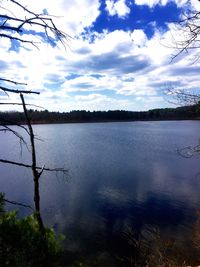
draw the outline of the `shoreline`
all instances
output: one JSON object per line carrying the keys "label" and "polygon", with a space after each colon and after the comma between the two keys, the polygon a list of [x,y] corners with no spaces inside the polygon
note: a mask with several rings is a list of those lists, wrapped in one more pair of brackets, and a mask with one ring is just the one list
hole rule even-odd
{"label": "shoreline", "polygon": [[[83,124],[88,123],[86,124],[101,123],[108,123],[125,122],[154,122],[171,121],[200,121],[200,118],[177,118],[175,119],[154,119],[144,120],[146,119],[140,120],[100,120],[92,121],[88,120],[76,121],[40,121],[31,121],[31,124],[33,125],[37,125],[54,124]],[[17,122],[21,125],[27,125],[27,123],[23,122]],[[17,125],[15,124],[9,124],[12,125]]]}

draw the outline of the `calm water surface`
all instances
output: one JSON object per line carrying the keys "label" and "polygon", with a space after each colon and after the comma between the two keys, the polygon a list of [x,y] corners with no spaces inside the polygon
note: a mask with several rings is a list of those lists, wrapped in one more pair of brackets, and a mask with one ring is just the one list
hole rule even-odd
{"label": "calm water surface", "polygon": [[[79,255],[92,254],[116,247],[116,233],[122,233],[130,228],[137,232],[150,225],[168,231],[178,233],[189,228],[195,222],[196,210],[200,208],[200,178],[198,174],[200,170],[200,157],[184,158],[177,154],[177,149],[197,144],[200,136],[200,121],[177,121],[167,122],[133,122],[77,124],[39,125],[34,126],[35,134],[44,141],[37,141],[38,161],[42,165],[53,167],[66,167],[69,171],[69,177],[64,177],[50,173],[43,175],[41,179],[41,197],[42,213],[46,224],[53,226],[55,230],[66,235],[65,244],[67,250]],[[33,205],[33,186],[29,170],[1,164],[0,169],[0,190],[6,193],[8,199]],[[0,158],[30,162],[30,155],[25,147],[20,151],[20,145],[14,136],[1,133],[0,138]],[[23,215],[28,214],[28,210],[21,208],[18,214]]]}

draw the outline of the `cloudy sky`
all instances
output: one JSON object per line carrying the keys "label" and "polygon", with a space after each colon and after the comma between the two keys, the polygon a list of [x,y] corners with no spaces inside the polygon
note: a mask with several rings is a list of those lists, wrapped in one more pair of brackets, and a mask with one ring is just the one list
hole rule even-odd
{"label": "cloudy sky", "polygon": [[[173,51],[174,40],[182,37],[180,32],[176,31],[176,23],[180,18],[182,12],[188,8],[200,10],[200,3],[196,0],[187,1],[183,0],[59,0],[55,1],[45,0],[21,0],[28,8],[38,13],[44,12],[45,14],[54,15],[55,24],[72,37],[66,41],[65,47],[60,44],[56,47],[46,43],[42,34],[36,37],[33,30],[29,29],[23,34],[25,38],[39,42],[39,49],[29,45],[19,45],[16,41],[12,42],[5,38],[0,38],[0,65],[1,77],[28,83],[27,89],[40,91],[40,96],[27,96],[27,102],[39,105],[49,110],[62,111],[79,110],[113,110],[117,109],[130,110],[143,110],[173,106],[164,92],[169,87],[189,89],[194,92],[198,89],[200,62],[195,60],[193,51],[187,54],[183,54],[171,61],[172,55],[177,52]],[[25,17],[24,12],[14,7],[9,1],[1,0],[0,5],[1,14],[11,14],[18,17]],[[1,101],[19,101],[16,96],[10,95],[9,99],[5,94],[0,93]]]}

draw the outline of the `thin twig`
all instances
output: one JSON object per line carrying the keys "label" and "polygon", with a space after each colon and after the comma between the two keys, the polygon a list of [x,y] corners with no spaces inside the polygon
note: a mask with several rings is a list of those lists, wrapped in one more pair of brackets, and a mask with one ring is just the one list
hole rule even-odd
{"label": "thin twig", "polygon": [[3,198],[3,201],[7,202],[7,203],[16,205],[28,208],[32,210],[33,211],[35,210],[29,205],[24,204],[19,202],[13,201],[11,201],[7,199]]}
{"label": "thin twig", "polygon": [[[0,162],[13,165],[19,166],[21,167],[32,168],[32,165],[31,164],[27,164],[19,162],[12,161],[3,159],[0,159]],[[63,168],[49,168],[36,166],[37,171],[38,170],[42,170],[43,169],[44,171],[53,172],[57,172],[68,173],[68,170],[67,170]]]}
{"label": "thin twig", "polygon": [[26,127],[22,125],[17,123],[14,121],[5,119],[1,117],[0,116],[0,121],[4,122],[5,123],[1,125],[8,125],[6,124],[14,125],[23,129],[29,134],[29,133]]}
{"label": "thin twig", "polygon": [[0,129],[0,131],[9,132],[10,132],[16,136],[18,139],[19,137],[20,143],[21,153],[22,151],[22,144],[24,144],[29,151],[27,144],[27,143],[24,139],[22,135],[21,135],[16,131],[12,129],[8,126],[6,125],[2,125],[0,122],[0,125],[5,129]]}
{"label": "thin twig", "polygon": [[23,83],[11,80],[10,79],[0,78],[0,81],[11,83],[15,84],[16,85],[28,85],[25,83]]}
{"label": "thin twig", "polygon": [[6,38],[11,40],[15,40],[20,42],[23,43],[31,44],[32,45],[38,49],[38,46],[35,44],[39,44],[41,42],[30,41],[32,40],[27,40],[20,38],[9,35],[11,34],[6,34],[0,33],[0,37],[2,38]]}

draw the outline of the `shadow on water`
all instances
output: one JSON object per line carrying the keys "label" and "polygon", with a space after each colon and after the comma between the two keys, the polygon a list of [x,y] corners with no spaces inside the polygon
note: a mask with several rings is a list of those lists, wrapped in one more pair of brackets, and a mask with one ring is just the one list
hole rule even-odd
{"label": "shadow on water", "polygon": [[92,198],[98,211],[98,217],[95,225],[88,227],[77,229],[77,224],[74,228],[66,229],[66,233],[71,233],[71,237],[77,239],[79,243],[77,250],[72,253],[67,252],[64,258],[65,264],[78,259],[80,262],[84,262],[83,266],[121,266],[119,259],[132,257],[135,252],[127,237],[126,233],[131,232],[134,236],[134,240],[139,240],[146,229],[150,229],[150,231],[158,230],[165,240],[173,239],[176,238],[177,240],[183,236],[185,237],[191,235],[191,228],[187,227],[194,224],[196,220],[195,209],[190,207],[185,203],[178,202],[165,194],[161,194],[149,193],[143,202],[130,202],[125,205],[118,205],[105,200],[103,202],[96,194],[96,199]]}

